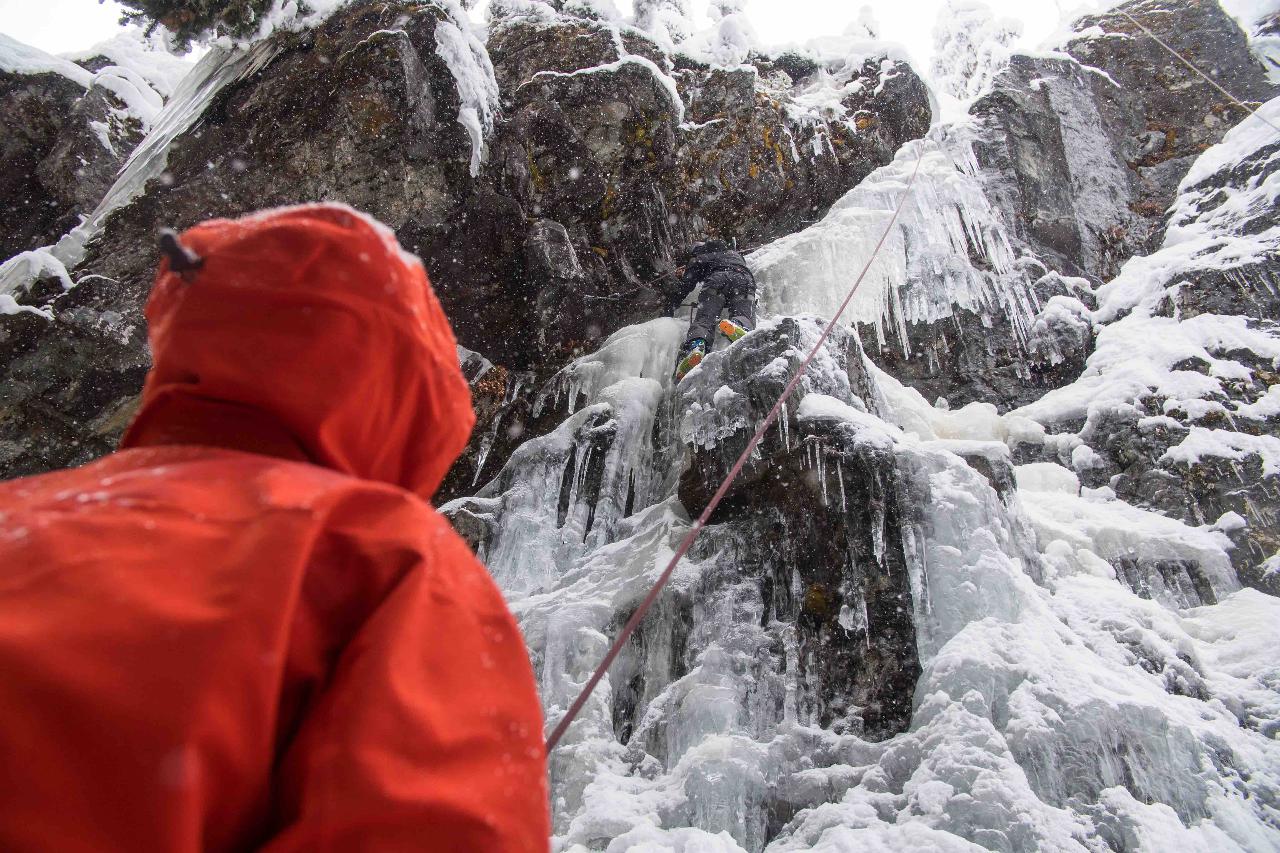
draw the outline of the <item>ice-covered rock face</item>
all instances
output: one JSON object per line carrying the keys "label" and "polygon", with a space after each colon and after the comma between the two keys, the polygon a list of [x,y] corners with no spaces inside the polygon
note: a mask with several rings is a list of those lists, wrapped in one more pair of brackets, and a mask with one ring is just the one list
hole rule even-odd
{"label": "ice-covered rock face", "polygon": [[[821,222],[752,255],[768,319],[758,331],[709,357],[676,388],[658,371],[680,336],[666,321],[622,331],[532,395],[570,418],[517,453],[482,494],[445,508],[490,556],[528,635],[550,722],[557,721],[728,469],[819,331],[813,316],[832,312],[870,255],[918,161],[912,193],[850,311],[868,349],[839,327],[669,587],[552,759],[557,850],[1052,850],[1271,849],[1278,843],[1280,676],[1268,647],[1280,639],[1278,600],[1239,584],[1278,574],[1258,558],[1275,529],[1269,471],[1272,289],[1272,138],[1244,125],[1190,163],[1160,251],[1127,261],[1148,237],[1119,240],[1112,226],[1161,233],[1140,208],[1174,172],[1138,173],[1095,87],[1112,83],[1063,55],[1016,61],[971,123],[937,128],[843,198]],[[1230,436],[1192,424],[1215,406],[1229,407],[1237,426]],[[1029,143],[1042,133],[1060,148],[1038,161]],[[1004,150],[991,147],[1001,122],[1015,130]],[[925,402],[946,389],[956,407]]]}
{"label": "ice-covered rock face", "polygon": [[[104,452],[126,421],[146,363],[141,308],[154,271],[154,231],[284,203],[336,199],[367,211],[394,228],[403,245],[422,256],[462,344],[500,367],[475,389],[487,418],[444,492],[453,496],[492,476],[521,439],[545,432],[527,395],[578,353],[594,349],[615,329],[656,316],[666,299],[652,285],[687,243],[713,235],[758,241],[799,229],[930,125],[929,92],[910,68],[868,48],[814,62],[803,80],[795,64],[752,55],[753,66],[725,69],[671,53],[602,3],[500,3],[488,32],[473,27],[458,0],[424,2],[348,4],[308,29],[279,32],[245,50],[213,50],[184,81],[100,204],[75,211],[88,217],[50,251],[0,268],[0,295],[16,299],[21,317],[0,316],[8,414],[1,421],[0,470],[16,475],[82,461]],[[38,274],[47,286],[29,287]]]}
{"label": "ice-covered rock face", "polygon": [[[672,582],[551,759],[557,849],[569,851],[931,849],[1090,850],[1102,841],[1115,849],[1265,849],[1277,795],[1275,732],[1280,714],[1268,644],[1280,638],[1276,599],[1238,588],[1223,532],[1198,529],[1085,488],[1071,470],[1047,462],[1013,468],[1010,447],[1037,433],[1032,423],[976,404],[954,412],[936,409],[868,362],[853,334],[838,328]],[[558,718],[664,565],[672,549],[819,332],[815,318],[773,320],[732,346],[714,352],[677,387],[654,368],[671,357],[681,326],[661,320],[619,333],[540,391],[543,404],[569,415],[560,429],[525,444],[481,494],[442,507],[478,546],[507,593],[526,633],[551,723]]]}
{"label": "ice-covered rock face", "polygon": [[[1247,581],[1276,593],[1276,578],[1261,567],[1280,545],[1276,538],[1277,434],[1273,398],[1280,347],[1274,331],[1277,233],[1275,198],[1280,156],[1280,141],[1266,123],[1255,118],[1234,128],[1222,143],[1202,154],[1183,181],[1161,250],[1129,261],[1115,279],[1099,290],[1097,346],[1079,380],[1019,410],[1054,429],[1076,431],[1087,447],[1071,460],[1087,485],[1111,487],[1121,497],[1197,524],[1214,523],[1230,512],[1241,523],[1224,527],[1238,545],[1231,556]],[[1280,116],[1280,105],[1273,100],[1260,111],[1272,123]]]}
{"label": "ice-covered rock face", "polygon": [[[819,226],[773,244],[754,256],[772,310],[795,311],[819,281],[817,311],[831,311],[865,262],[919,153],[921,193],[913,195],[852,310],[877,361],[930,398],[961,404],[980,399],[1013,409],[1077,378],[1093,348],[1093,288],[1116,275],[1131,254],[1155,250],[1164,231],[1163,214],[1196,154],[1219,139],[1242,113],[1145,35],[1135,35],[1132,23],[1118,13],[1079,22],[1063,53],[1013,56],[971,108],[971,121],[933,128],[923,149],[909,148],[838,203]],[[1264,97],[1270,87],[1236,24],[1215,3],[1192,3],[1173,11],[1158,3],[1140,2],[1123,7],[1177,48],[1204,57],[1205,70],[1255,97]],[[1170,133],[1157,131],[1161,121],[1184,129]]]}
{"label": "ice-covered rock face", "polygon": [[[1274,335],[1278,142],[1261,121],[1230,128],[1234,116],[1114,14],[1087,23],[1065,54],[1012,57],[965,120],[929,129],[919,78],[877,54],[748,56],[750,67],[718,68],[702,59],[742,47],[740,3],[718,3],[723,25],[698,52],[669,51],[684,3],[643,3],[647,32],[627,27],[609,0],[501,0],[486,49],[451,0],[436,3],[356,4],[319,27],[206,60],[183,83],[94,215],[55,249],[0,269],[0,282],[38,270],[67,294],[0,294],[0,463],[10,473],[83,460],[107,451],[147,367],[136,313],[150,272],[152,228],[305,196],[340,197],[385,218],[427,260],[462,337],[459,355],[481,413],[474,441],[445,487],[443,510],[488,564],[523,626],[550,726],[558,721],[658,576],[872,253],[908,183],[912,189],[859,293],[700,538],[550,760],[557,852],[917,850],[1265,850],[1280,847],[1280,600],[1240,584],[1276,591],[1280,351]],[[773,240],[749,256],[760,282],[761,327],[731,346],[722,342],[678,385],[670,376],[687,324],[659,314],[646,278],[664,268],[673,246],[699,231]],[[1138,2],[1125,7],[1250,98],[1261,75],[1217,4]],[[86,257],[71,278],[58,260]]]}

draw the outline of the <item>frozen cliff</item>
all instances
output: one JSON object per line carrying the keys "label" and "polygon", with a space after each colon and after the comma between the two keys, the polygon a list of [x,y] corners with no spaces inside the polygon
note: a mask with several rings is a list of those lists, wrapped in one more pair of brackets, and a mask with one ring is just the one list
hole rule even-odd
{"label": "frozen cliff", "polygon": [[[1280,133],[1215,91],[1115,11],[1082,20],[1056,49],[1032,55],[1000,49],[952,89],[970,97],[967,115],[944,122],[932,116],[930,91],[897,51],[863,33],[776,55],[754,50],[735,3],[712,30],[695,31],[678,2],[643,3],[632,21],[605,2],[502,0],[482,29],[454,1],[354,4],[247,46],[216,48],[119,137],[68,121],[20,153],[53,175],[63,147],[98,143],[105,172],[28,232],[9,230],[0,301],[0,465],[8,477],[79,462],[107,451],[131,413],[147,362],[140,310],[149,283],[154,229],[283,202],[333,198],[372,211],[423,257],[457,330],[480,419],[470,447],[445,484],[440,507],[490,567],[523,626],[551,728],[652,584],[852,284],[905,191],[905,204],[853,304],[651,613],[550,759],[556,851],[1280,851],[1280,296]],[[670,377],[687,321],[661,316],[653,282],[682,244],[704,234],[740,239],[760,283],[761,327],[713,353],[678,385]],[[1264,19],[1249,34],[1211,0],[1133,0],[1122,7],[1276,125],[1280,103],[1264,65],[1273,48]],[[92,91],[84,66],[0,46],[17,59],[1,65],[0,111],[62,98],[82,112]],[[57,183],[27,184],[3,192],[56,195]]]}

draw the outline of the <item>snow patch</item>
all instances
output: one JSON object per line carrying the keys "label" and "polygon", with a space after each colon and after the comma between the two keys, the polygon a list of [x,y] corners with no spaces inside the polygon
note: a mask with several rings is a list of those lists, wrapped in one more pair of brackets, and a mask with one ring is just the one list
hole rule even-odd
{"label": "snow patch", "polygon": [[467,131],[471,139],[472,147],[470,174],[475,178],[487,156],[488,144],[500,106],[500,95],[493,66],[483,41],[473,32],[464,12],[456,2],[449,2],[446,6],[453,20],[439,22],[435,29],[436,52],[445,62],[455,82],[461,103],[457,120]]}

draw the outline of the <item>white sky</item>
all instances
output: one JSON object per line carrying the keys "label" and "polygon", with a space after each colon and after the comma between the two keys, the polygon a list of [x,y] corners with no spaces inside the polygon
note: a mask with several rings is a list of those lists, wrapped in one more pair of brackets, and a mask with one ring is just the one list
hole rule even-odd
{"label": "white sky", "polygon": [[[747,14],[765,44],[799,43],[813,36],[839,34],[857,17],[863,5],[870,6],[882,26],[881,38],[905,44],[920,68],[929,57],[933,25],[946,0],[764,0],[748,0]],[[84,49],[112,34],[121,11],[113,0],[101,3],[96,0],[0,0],[0,32],[54,53]],[[1093,8],[1099,0],[986,0],[997,13],[1022,20],[1025,28],[1024,46],[1035,47],[1057,29],[1061,16]],[[618,0],[618,6],[629,11],[629,0]],[[707,0],[694,0],[704,9]]]}

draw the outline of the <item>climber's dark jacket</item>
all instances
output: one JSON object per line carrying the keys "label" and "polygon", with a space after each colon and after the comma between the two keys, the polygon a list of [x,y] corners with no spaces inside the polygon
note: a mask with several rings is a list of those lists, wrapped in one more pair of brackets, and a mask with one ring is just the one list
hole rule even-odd
{"label": "climber's dark jacket", "polygon": [[709,241],[693,246],[684,260],[685,274],[671,282],[666,290],[671,311],[675,310],[700,284],[705,284],[719,273],[732,273],[731,277],[717,277],[727,281],[747,279],[753,292],[755,280],[742,254],[721,241]]}
{"label": "climber's dark jacket", "polygon": [[687,338],[709,338],[722,310],[727,306],[731,318],[746,328],[753,328],[755,320],[755,283],[754,278],[742,254],[721,241],[708,241],[694,246],[684,258],[685,270],[677,285],[669,293],[672,312],[698,285],[703,287],[697,310]]}

